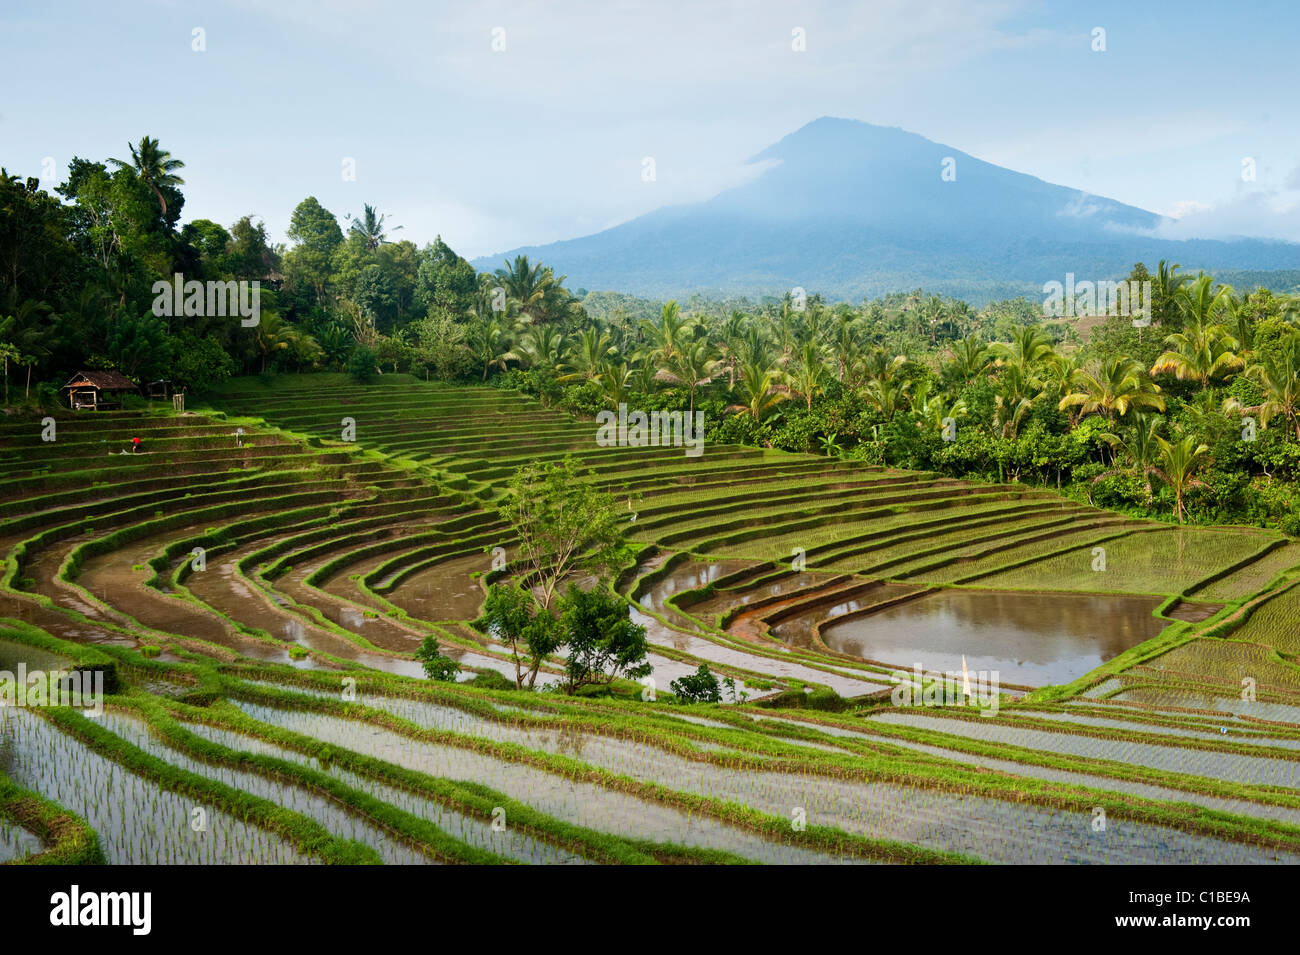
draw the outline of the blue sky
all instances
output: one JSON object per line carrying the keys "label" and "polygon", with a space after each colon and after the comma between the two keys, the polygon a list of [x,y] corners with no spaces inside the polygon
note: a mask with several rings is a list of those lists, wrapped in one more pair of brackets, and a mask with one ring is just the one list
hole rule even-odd
{"label": "blue sky", "polygon": [[[864,2],[484,2],[426,3],[362,0],[63,3],[5,0],[0,17],[0,160],[11,173],[40,175],[48,157],[61,180],[70,157],[127,156],[127,143],[149,133],[186,164],[186,215],[229,223],[246,213],[260,215],[279,239],[298,201],[314,194],[342,220],[369,202],[405,228],[394,236],[424,243],[438,234],[467,257],[586,234],[666,204],[702,200],[754,173],[746,159],[819,115],[832,115],[903,127],[991,162],[1180,218],[1169,236],[1265,235],[1300,240],[1300,106],[1295,95],[1300,5],[1284,2],[1066,3],[968,0]],[[344,157],[355,159],[356,181],[343,181]],[[656,160],[653,183],[640,175],[646,156]],[[1105,52],[1093,51],[1096,27],[1105,29]],[[794,29],[804,30],[806,50],[793,50]],[[1242,180],[1245,158],[1254,160],[1255,179]],[[195,28],[203,30],[204,52],[193,50]]]}

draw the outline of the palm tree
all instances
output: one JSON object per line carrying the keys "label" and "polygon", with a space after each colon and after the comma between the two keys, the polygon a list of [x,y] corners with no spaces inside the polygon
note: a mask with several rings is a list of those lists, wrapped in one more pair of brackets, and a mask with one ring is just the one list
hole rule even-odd
{"label": "palm tree", "polygon": [[629,373],[628,388],[640,394],[649,395],[658,390],[657,367],[647,356],[633,355]]}
{"label": "palm tree", "polygon": [[522,338],[518,352],[526,360],[529,367],[539,369],[553,374],[563,361],[566,350],[565,336],[553,326],[543,325],[541,326],[530,326]]}
{"label": "palm tree", "polygon": [[791,396],[783,388],[785,376],[772,357],[757,356],[741,364],[738,392],[745,403],[729,406],[729,410],[745,411],[753,416],[755,423],[761,423],[763,415]]}
{"label": "palm tree", "polygon": [[964,399],[958,398],[952,401],[947,400],[942,394],[931,394],[932,383],[927,379],[916,388],[911,400],[912,409],[919,419],[927,428],[939,433],[943,432],[945,420],[950,419],[955,421],[968,415],[969,409]]}
{"label": "palm tree", "polygon": [[698,337],[701,330],[692,320],[682,317],[678,304],[674,301],[669,301],[662,307],[660,320],[657,324],[649,319],[641,321],[640,328],[649,348],[662,366],[667,366],[675,359],[680,349],[686,342]]}
{"label": "palm tree", "polygon": [[1000,343],[990,346],[991,353],[997,358],[999,364],[1014,366],[1026,377],[1031,377],[1041,366],[1055,355],[1054,347],[1044,331],[1037,325],[1027,325],[1015,330],[1009,343]]}
{"label": "palm tree", "polygon": [[1160,416],[1137,412],[1133,415],[1133,424],[1126,437],[1111,433],[1105,433],[1100,436],[1112,449],[1122,451],[1134,467],[1145,474],[1156,461],[1159,449],[1158,437],[1165,420]]}
{"label": "palm tree", "polygon": [[863,352],[860,336],[861,324],[858,316],[847,310],[837,311],[836,320],[831,335],[831,343],[833,358],[837,371],[836,377],[842,383],[851,387],[854,370],[859,367]]}
{"label": "palm tree", "polygon": [[558,379],[562,382],[593,380],[599,376],[605,363],[617,353],[607,330],[594,327],[581,332],[569,351],[569,355],[562,367],[566,373]]}
{"label": "palm tree", "polygon": [[547,290],[554,282],[553,271],[539,263],[531,263],[526,255],[518,255],[513,262],[506,261],[506,269],[497,269],[495,275],[508,298],[516,302],[520,311],[536,322],[544,319]]}
{"label": "palm tree", "polygon": [[1055,402],[1069,394],[1080,366],[1076,356],[1057,353],[1042,369],[1043,394]]}
{"label": "palm tree", "polygon": [[873,378],[867,382],[862,394],[866,402],[880,413],[889,422],[906,402],[910,384],[906,379],[895,377],[884,377],[882,378]]}
{"label": "palm tree", "polygon": [[184,184],[184,180],[175,174],[176,170],[184,168],[185,162],[173,158],[168,151],[161,149],[159,141],[146,135],[142,139],[138,146],[128,143],[131,156],[131,161],[111,158],[107,161],[119,168],[132,170],[151,187],[157,198],[164,218],[167,212],[167,203],[162,191],[163,187],[176,187]]}
{"label": "palm tree", "polygon": [[1258,405],[1240,408],[1244,411],[1258,414],[1265,428],[1274,417],[1280,416],[1293,427],[1296,437],[1300,441],[1300,330],[1292,330],[1279,337],[1272,347],[1263,353],[1260,361],[1247,369],[1246,376],[1258,385],[1263,393],[1263,401]]}
{"label": "palm tree", "polygon": [[4,362],[5,366],[6,390],[5,400],[8,401],[8,364],[10,360],[26,369],[25,397],[30,397],[31,368],[41,360],[49,357],[51,352],[46,343],[50,340],[49,329],[41,326],[40,319],[49,314],[51,308],[44,302],[28,299],[17,306],[10,315],[0,317],[0,341],[9,346],[5,353]]}
{"label": "palm tree", "polygon": [[688,387],[690,396],[690,412],[693,416],[696,387],[710,383],[714,374],[720,369],[722,362],[712,357],[710,345],[705,339],[682,344],[668,363],[668,367],[661,370],[657,376],[659,380]]}
{"label": "palm tree", "polygon": [[1177,264],[1170,265],[1166,260],[1161,260],[1152,281],[1153,311],[1159,301],[1161,315],[1150,317],[1159,319],[1163,326],[1167,317],[1173,317],[1178,308],[1176,302],[1179,294],[1185,285],[1193,280],[1191,275],[1177,273],[1181,266]]}
{"label": "palm tree", "polygon": [[1188,435],[1173,443],[1156,436],[1158,447],[1157,461],[1150,469],[1174,494],[1174,513],[1180,524],[1184,522],[1185,509],[1184,500],[1186,492],[1192,488],[1205,485],[1194,475],[1208,460],[1208,445],[1197,443],[1194,437]]}
{"label": "palm tree", "polygon": [[869,381],[885,383],[894,381],[909,364],[909,359],[903,355],[890,356],[883,348],[876,346],[866,353],[861,362],[861,367],[865,378]]}
{"label": "palm tree", "polygon": [[1079,418],[1092,414],[1104,414],[1112,423],[1117,416],[1122,417],[1131,409],[1142,411],[1152,410],[1164,411],[1165,403],[1159,388],[1149,378],[1139,362],[1124,356],[1115,356],[1099,363],[1095,362],[1075,371],[1071,383],[1075,389],[1060,399],[1057,409],[1077,408]]}
{"label": "palm tree", "polygon": [[728,367],[729,387],[734,389],[742,345],[749,322],[748,317],[742,312],[734,309],[718,331],[719,344],[723,360]]}
{"label": "palm tree", "polygon": [[486,381],[490,370],[495,367],[504,371],[509,361],[519,359],[512,349],[508,332],[499,321],[492,318],[480,319],[471,323],[470,333],[466,343],[477,362],[481,363],[483,368],[482,380]]}
{"label": "palm tree", "polygon": [[330,368],[340,368],[352,345],[351,336],[346,327],[335,321],[316,328],[315,338],[322,350]]}
{"label": "palm tree", "polygon": [[616,408],[627,399],[634,377],[634,370],[630,368],[626,362],[617,362],[607,359],[601,363],[596,380],[600,383],[606,402]]}
{"label": "palm tree", "polygon": [[1221,286],[1215,291],[1212,276],[1201,275],[1187,288],[1178,289],[1176,300],[1186,322],[1182,331],[1168,336],[1165,341],[1170,350],[1159,356],[1151,371],[1152,375],[1171,371],[1179,380],[1194,380],[1200,382],[1202,390],[1207,389],[1211,380],[1242,369],[1246,362],[1235,353],[1238,343],[1222,324],[1216,323],[1215,318],[1231,308],[1233,291],[1230,286]]}
{"label": "palm tree", "polygon": [[[387,234],[384,230],[385,216],[377,213],[376,208],[364,203],[364,213],[362,218],[350,217],[349,231],[361,238],[366,248],[372,252],[387,241]],[[402,226],[391,227],[393,231],[401,230]]]}
{"label": "palm tree", "polygon": [[795,394],[805,399],[808,410],[811,410],[813,398],[822,392],[826,381],[829,376],[823,349],[813,341],[807,341],[803,345],[799,353],[795,369],[791,376],[791,388]]}
{"label": "palm tree", "polygon": [[277,352],[287,350],[295,341],[295,333],[293,328],[287,324],[275,313],[263,313],[260,321],[254,332],[255,342],[261,357],[261,371],[265,373],[268,357]]}
{"label": "palm tree", "polygon": [[999,375],[996,384],[994,426],[1000,429],[1003,438],[1014,439],[1024,418],[1030,411],[1039,394],[1039,383],[1017,362],[1007,365]]}
{"label": "palm tree", "polygon": [[994,356],[988,345],[976,336],[972,334],[952,344],[949,349],[950,358],[946,366],[957,379],[968,385],[984,372],[993,361]]}

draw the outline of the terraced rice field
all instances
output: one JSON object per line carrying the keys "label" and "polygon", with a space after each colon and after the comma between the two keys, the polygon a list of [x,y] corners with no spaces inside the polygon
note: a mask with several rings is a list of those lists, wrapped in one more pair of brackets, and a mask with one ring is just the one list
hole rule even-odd
{"label": "terraced rice field", "polygon": [[[199,413],[114,412],[57,416],[57,440],[43,441],[37,419],[0,423],[0,670],[83,671],[103,679],[106,707],[0,706],[0,861],[489,863],[1290,862],[1300,861],[1300,637],[1300,544],[1251,528],[1174,528],[1097,510],[1040,488],[968,482],[814,456],[712,444],[696,459],[675,448],[599,448],[594,425],[494,387],[444,387],[393,376],[366,388],[322,375],[238,383]],[[636,554],[613,584],[648,635],[655,693],[570,698],[557,691],[561,660],[544,665],[536,692],[488,689],[480,674],[514,675],[508,651],[479,622],[486,585],[502,562],[516,568],[518,542],[493,505],[519,465],[574,456],[598,485],[628,500],[625,528]],[[671,703],[667,685],[704,665],[737,687],[723,706]],[[459,684],[428,682],[412,653],[429,634],[463,666]],[[139,435],[142,453],[121,453]]]}

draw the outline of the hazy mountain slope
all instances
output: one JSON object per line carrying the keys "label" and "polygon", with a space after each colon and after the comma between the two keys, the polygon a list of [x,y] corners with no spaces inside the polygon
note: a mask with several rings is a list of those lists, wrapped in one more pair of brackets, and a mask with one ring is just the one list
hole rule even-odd
{"label": "hazy mountain slope", "polygon": [[[1300,267],[1300,245],[1257,240],[1172,242],[1144,235],[1161,221],[1156,214],[999,167],[904,130],[824,117],[796,131],[752,158],[770,167],[754,180],[700,203],[660,209],[594,235],[485,257],[474,262],[479,269],[497,269],[504,258],[525,252],[568,276],[568,286],[662,296],[701,291],[776,295],[794,286],[845,299],[920,287],[979,300],[1020,293],[1039,295],[1043,283],[1073,271],[1079,278],[1105,278],[1125,274],[1134,262],[1170,258],[1189,268],[1271,269]],[[940,176],[949,157],[956,178],[947,182]]]}

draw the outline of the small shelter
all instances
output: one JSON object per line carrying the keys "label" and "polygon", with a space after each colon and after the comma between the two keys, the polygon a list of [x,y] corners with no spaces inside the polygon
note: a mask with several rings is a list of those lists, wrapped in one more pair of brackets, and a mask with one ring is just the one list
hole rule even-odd
{"label": "small shelter", "polygon": [[166,378],[148,383],[148,397],[150,400],[157,399],[167,400],[172,394],[172,382]]}
{"label": "small shelter", "polygon": [[129,392],[138,392],[138,387],[121,373],[114,371],[98,370],[78,372],[61,390],[69,391],[70,407],[76,410],[87,408],[94,410],[103,410],[122,407],[121,394]]}

